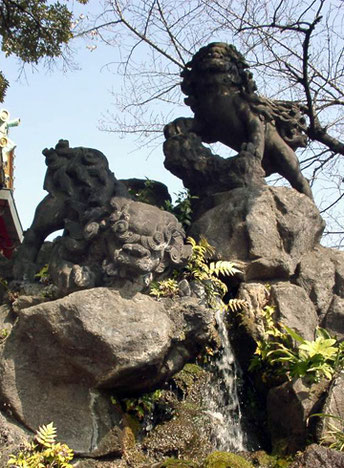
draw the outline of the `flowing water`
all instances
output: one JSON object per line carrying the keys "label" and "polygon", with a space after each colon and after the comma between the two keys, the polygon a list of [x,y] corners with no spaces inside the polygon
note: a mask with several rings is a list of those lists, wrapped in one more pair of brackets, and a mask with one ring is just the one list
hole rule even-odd
{"label": "flowing water", "polygon": [[239,400],[238,391],[238,382],[240,382],[240,370],[236,364],[235,357],[230,342],[226,326],[223,320],[223,312],[219,311],[216,314],[218,330],[221,339],[223,350],[220,358],[216,363],[216,377],[210,384],[208,394],[206,398],[207,414],[211,417],[213,430],[212,436],[216,449],[223,451],[241,451],[246,449],[245,444],[245,436],[242,427],[242,417]]}

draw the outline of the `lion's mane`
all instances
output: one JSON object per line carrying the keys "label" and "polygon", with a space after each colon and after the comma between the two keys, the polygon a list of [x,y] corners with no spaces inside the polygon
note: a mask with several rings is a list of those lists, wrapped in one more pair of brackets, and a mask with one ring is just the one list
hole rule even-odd
{"label": "lion's mane", "polygon": [[228,92],[239,92],[243,99],[247,101],[252,111],[266,121],[275,125],[279,133],[286,143],[294,149],[306,145],[306,121],[304,117],[305,108],[297,103],[289,101],[273,100],[264,97],[257,94],[257,87],[252,74],[249,70],[249,66],[244,57],[234,46],[223,43],[212,43],[199,50],[187,64],[181,75],[183,79],[181,86],[183,93],[187,95],[185,102],[193,111],[197,106],[198,101],[208,92],[228,94]]}

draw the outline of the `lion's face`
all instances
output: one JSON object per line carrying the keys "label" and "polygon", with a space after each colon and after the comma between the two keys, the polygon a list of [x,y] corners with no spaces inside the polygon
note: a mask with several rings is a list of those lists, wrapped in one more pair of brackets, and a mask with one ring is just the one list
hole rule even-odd
{"label": "lion's face", "polygon": [[130,275],[135,276],[153,272],[161,273],[170,264],[182,264],[190,253],[188,247],[184,245],[184,233],[181,226],[173,215],[154,206],[117,197],[111,200],[113,211],[109,216],[105,239],[108,257],[104,265],[106,272],[112,276]]}
{"label": "lion's face", "polygon": [[181,88],[184,94],[190,96],[203,95],[211,86],[216,93],[215,85],[240,88],[244,87],[247,81],[247,73],[245,69],[249,68],[243,56],[236,50],[234,46],[223,43],[211,43],[198,51],[187,65],[181,75],[183,78]]}

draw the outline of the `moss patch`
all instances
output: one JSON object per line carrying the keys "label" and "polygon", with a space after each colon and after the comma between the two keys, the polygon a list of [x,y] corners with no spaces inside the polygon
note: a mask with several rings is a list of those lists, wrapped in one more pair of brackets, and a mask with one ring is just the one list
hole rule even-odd
{"label": "moss patch", "polygon": [[254,468],[254,465],[241,456],[232,453],[224,452],[214,452],[208,456],[205,461],[203,468]]}
{"label": "moss patch", "polygon": [[267,454],[264,450],[260,450],[255,452],[245,453],[243,456],[244,458],[253,463],[254,466],[261,468],[286,468],[292,463],[293,459],[289,457],[282,458],[277,456]]}
{"label": "moss patch", "polygon": [[185,460],[180,460],[173,458],[169,458],[162,462],[163,463],[159,465],[159,468],[196,468],[199,466],[192,462]]}
{"label": "moss patch", "polygon": [[199,365],[187,363],[181,371],[176,374],[172,379],[180,391],[181,390],[185,396],[190,391],[193,386],[197,381],[205,372]]}

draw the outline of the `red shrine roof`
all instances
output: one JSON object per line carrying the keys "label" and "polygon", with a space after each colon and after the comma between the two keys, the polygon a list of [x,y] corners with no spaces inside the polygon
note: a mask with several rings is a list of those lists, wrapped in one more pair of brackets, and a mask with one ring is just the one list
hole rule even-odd
{"label": "red shrine roof", "polygon": [[10,258],[15,248],[22,242],[23,236],[23,232],[13,196],[12,190],[4,188],[0,189],[0,251],[5,257]]}

